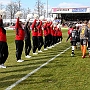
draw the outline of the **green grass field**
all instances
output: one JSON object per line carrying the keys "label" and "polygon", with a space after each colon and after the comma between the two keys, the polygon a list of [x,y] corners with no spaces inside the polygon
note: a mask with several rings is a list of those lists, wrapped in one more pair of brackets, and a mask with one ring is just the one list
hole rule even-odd
{"label": "green grass field", "polygon": [[70,41],[66,42],[67,34],[67,30],[62,29],[63,35],[63,39],[62,43],[59,44],[54,47],[53,48],[46,51],[43,50],[43,46],[42,49],[43,52],[38,54],[39,55],[33,56],[32,54],[32,50],[30,54],[32,57],[29,59],[27,59],[25,58],[24,49],[23,50],[22,59],[25,60],[24,62],[20,63],[16,62],[15,51],[15,44],[14,40],[15,36],[14,31],[11,31],[7,30],[7,40],[9,48],[9,56],[5,64],[8,67],[5,69],[0,69],[0,90],[5,90],[5,89],[13,84],[19,80],[23,77],[24,77],[31,72],[42,65],[43,64],[47,62],[51,59],[53,58],[55,59],[54,60],[50,62],[46,65],[41,68],[36,72],[28,77],[28,78],[21,82],[11,89],[12,90],[90,90],[90,59],[88,56],[88,51],[85,59],[82,59],[81,57],[82,55],[80,49],[76,49],[75,52],[75,56],[73,57],[69,56],[71,55],[71,48],[64,53],[60,54],[58,57],[54,58],[54,57],[65,50],[69,47],[70,47]]}

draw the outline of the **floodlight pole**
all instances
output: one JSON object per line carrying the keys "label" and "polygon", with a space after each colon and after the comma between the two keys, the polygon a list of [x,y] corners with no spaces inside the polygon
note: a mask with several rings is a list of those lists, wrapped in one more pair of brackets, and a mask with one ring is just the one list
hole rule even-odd
{"label": "floodlight pole", "polygon": [[48,0],[47,1],[47,19],[48,17]]}

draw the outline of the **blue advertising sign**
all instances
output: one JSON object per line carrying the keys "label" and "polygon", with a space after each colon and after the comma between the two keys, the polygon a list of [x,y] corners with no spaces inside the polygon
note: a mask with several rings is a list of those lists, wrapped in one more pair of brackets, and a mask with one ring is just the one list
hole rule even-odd
{"label": "blue advertising sign", "polygon": [[73,7],[72,12],[86,12],[87,10],[87,8],[74,8]]}

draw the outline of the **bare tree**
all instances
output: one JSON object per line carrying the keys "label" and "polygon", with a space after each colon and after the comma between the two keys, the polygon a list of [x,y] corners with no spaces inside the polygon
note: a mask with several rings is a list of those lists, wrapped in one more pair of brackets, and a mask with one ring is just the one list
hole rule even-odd
{"label": "bare tree", "polygon": [[18,8],[19,11],[21,11],[21,0],[17,0]]}
{"label": "bare tree", "polygon": [[1,10],[5,7],[4,6],[1,2],[0,4],[0,8]]}
{"label": "bare tree", "polygon": [[44,11],[45,11],[44,7],[44,3],[41,2],[41,0],[37,0],[35,6],[34,13],[35,11],[38,15],[39,16],[44,15]]}
{"label": "bare tree", "polygon": [[28,6],[27,13],[27,14],[31,13],[31,10]]}
{"label": "bare tree", "polygon": [[23,8],[22,10],[23,14],[22,18],[25,19],[27,18],[27,14],[30,14],[31,12],[31,11],[28,7],[28,9]]}
{"label": "bare tree", "polygon": [[16,2],[10,2],[6,7],[7,14],[7,18],[14,19],[15,18],[15,14],[18,10],[18,6]]}

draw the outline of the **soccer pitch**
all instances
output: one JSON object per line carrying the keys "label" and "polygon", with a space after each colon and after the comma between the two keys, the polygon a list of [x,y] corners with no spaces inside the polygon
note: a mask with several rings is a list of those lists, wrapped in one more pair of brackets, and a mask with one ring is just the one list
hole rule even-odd
{"label": "soccer pitch", "polygon": [[5,69],[0,69],[0,90],[10,90],[9,87],[10,85],[11,89],[12,90],[90,90],[90,59],[88,56],[88,52],[87,50],[87,55],[85,59],[83,59],[81,58],[82,54],[81,53],[80,48],[76,49],[75,52],[75,56],[73,57],[70,56],[71,54],[70,42],[66,42],[67,34],[67,29],[61,31],[63,32],[63,39],[62,43],[58,44],[54,47],[51,49],[49,49],[46,51],[43,50],[43,46],[42,49],[43,52],[38,54],[39,55],[33,56],[32,54],[32,50],[30,54],[32,56],[30,59],[26,59],[25,56],[24,49],[23,47],[22,59],[25,60],[24,62],[20,63],[16,62],[15,51],[15,44],[14,40],[15,36],[15,32],[12,30],[8,30],[7,33],[7,39],[9,51],[9,56],[5,64],[8,67]]}

